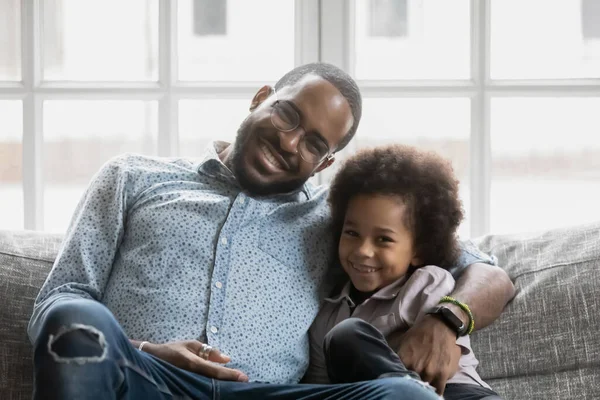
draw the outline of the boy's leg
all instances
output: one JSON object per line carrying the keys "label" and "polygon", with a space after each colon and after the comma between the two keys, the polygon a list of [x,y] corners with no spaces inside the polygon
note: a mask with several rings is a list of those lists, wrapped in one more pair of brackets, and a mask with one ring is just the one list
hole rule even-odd
{"label": "boy's leg", "polygon": [[444,398],[447,400],[502,400],[500,396],[492,390],[475,384],[451,384],[446,385],[444,393]]}
{"label": "boy's leg", "polygon": [[419,375],[412,371],[407,370],[397,354],[390,348],[381,332],[370,324],[358,318],[350,318],[339,323],[326,335],[323,346],[329,377],[332,383],[343,383],[363,381],[392,376],[401,377],[407,376],[420,380]]}
{"label": "boy's leg", "polygon": [[368,381],[342,384],[293,384],[283,385],[252,383],[247,383],[215,381],[215,399],[240,400],[362,400],[366,399],[373,400],[439,400],[440,398],[434,391],[424,386],[421,382],[409,377],[390,377]]}
{"label": "boy's leg", "polygon": [[212,399],[213,383],[211,379],[182,370],[138,350],[133,347],[115,318],[105,306],[93,300],[76,299],[63,301],[53,306],[48,312],[40,334],[34,346],[35,382],[34,399],[142,399],[146,400],[184,398]]}

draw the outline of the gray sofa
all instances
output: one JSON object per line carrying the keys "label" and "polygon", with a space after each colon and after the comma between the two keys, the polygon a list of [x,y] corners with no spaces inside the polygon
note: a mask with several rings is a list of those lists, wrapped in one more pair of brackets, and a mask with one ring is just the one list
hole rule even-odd
{"label": "gray sofa", "polygon": [[[481,362],[479,371],[482,377],[506,399],[600,399],[600,222],[590,225],[526,235],[491,235],[475,240],[482,249],[497,256],[500,264],[508,271],[518,290],[516,297],[495,324],[473,334],[473,347]],[[34,299],[50,268],[59,248],[61,237],[33,232],[0,231],[0,400],[30,399],[32,387],[31,348],[26,335],[26,328]]]}

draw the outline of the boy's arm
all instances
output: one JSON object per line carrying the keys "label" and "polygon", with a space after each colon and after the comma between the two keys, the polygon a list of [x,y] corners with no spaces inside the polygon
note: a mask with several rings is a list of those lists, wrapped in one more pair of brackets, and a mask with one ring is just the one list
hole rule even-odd
{"label": "boy's arm", "polygon": [[[461,353],[456,351],[456,333],[449,328],[444,322],[433,316],[426,316],[414,324],[401,338],[400,343],[396,349],[400,357],[407,367],[419,373],[423,379],[431,383],[441,394],[447,381],[456,371]],[[450,295],[469,306],[474,316],[476,329],[486,326],[498,318],[506,304],[514,297],[514,287],[507,274],[501,269],[495,266],[481,263],[475,263],[467,267],[458,279],[454,289]],[[468,316],[451,305],[445,304],[454,311],[464,322],[468,322]]]}

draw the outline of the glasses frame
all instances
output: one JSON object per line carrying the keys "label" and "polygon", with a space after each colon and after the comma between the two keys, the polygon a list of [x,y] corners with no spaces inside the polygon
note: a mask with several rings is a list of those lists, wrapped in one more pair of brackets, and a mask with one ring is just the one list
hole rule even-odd
{"label": "glasses frame", "polygon": [[[273,89],[273,93],[275,96],[275,102],[271,106],[270,121],[274,128],[281,132],[288,133],[294,131],[300,127],[301,127],[301,118],[298,112],[292,107],[291,108],[297,115],[297,122],[293,128],[287,129],[282,129],[275,124],[273,118],[274,118],[274,114],[277,110],[278,105],[286,100],[279,100],[277,93],[275,89]],[[303,154],[302,149],[301,151],[300,146],[306,139],[307,135],[306,130],[302,127],[304,132],[298,143],[297,152],[304,161],[316,165],[320,164],[325,160],[330,161],[333,157],[330,147],[327,142],[321,138],[315,135],[318,140],[322,141],[326,148],[327,148],[327,152],[320,159],[316,161],[307,160]]]}

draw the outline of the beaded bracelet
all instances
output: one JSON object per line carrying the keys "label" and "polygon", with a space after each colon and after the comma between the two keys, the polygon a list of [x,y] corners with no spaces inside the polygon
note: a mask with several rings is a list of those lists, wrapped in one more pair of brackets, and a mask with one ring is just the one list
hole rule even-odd
{"label": "beaded bracelet", "polygon": [[444,296],[439,302],[439,304],[446,303],[450,303],[455,305],[462,309],[469,317],[468,329],[466,333],[468,336],[474,331],[475,325],[474,318],[472,313],[470,309],[466,304],[459,301],[449,296]]}

